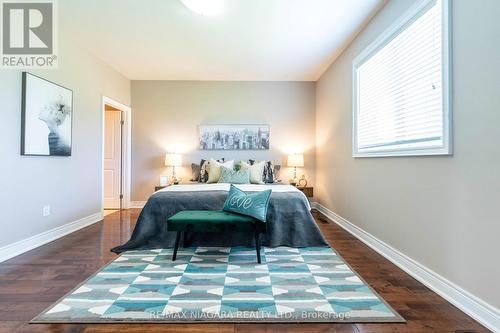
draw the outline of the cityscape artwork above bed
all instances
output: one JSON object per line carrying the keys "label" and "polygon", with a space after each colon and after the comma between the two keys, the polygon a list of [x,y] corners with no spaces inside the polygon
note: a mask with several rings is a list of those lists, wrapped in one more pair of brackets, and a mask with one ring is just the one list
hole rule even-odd
{"label": "cityscape artwork above bed", "polygon": [[199,139],[200,143],[199,148],[201,150],[268,150],[270,145],[270,132],[269,125],[199,125]]}

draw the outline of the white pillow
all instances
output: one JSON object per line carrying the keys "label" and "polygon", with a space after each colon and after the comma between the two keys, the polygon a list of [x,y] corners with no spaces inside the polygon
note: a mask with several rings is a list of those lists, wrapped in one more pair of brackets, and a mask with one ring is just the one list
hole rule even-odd
{"label": "white pillow", "polygon": [[250,171],[250,182],[253,184],[264,184],[263,177],[263,173],[266,161],[256,162],[252,165],[251,165],[245,161],[241,161],[240,164],[242,169],[249,169]]}
{"label": "white pillow", "polygon": [[234,168],[234,160],[232,160],[222,163],[216,161],[215,159],[211,158],[209,162],[208,169],[208,178],[207,183],[217,183],[219,180],[221,173],[221,166],[223,166],[227,168],[232,169]]}

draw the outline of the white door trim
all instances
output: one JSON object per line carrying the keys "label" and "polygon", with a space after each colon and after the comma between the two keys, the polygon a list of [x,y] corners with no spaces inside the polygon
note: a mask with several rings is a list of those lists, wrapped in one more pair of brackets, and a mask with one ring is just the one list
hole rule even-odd
{"label": "white door trim", "polygon": [[123,167],[122,172],[123,206],[122,208],[126,209],[130,207],[131,179],[131,131],[132,111],[131,107],[120,103],[106,96],[102,96],[101,115],[101,133],[102,137],[101,154],[101,210],[104,209],[104,144],[105,136],[104,138],[105,122],[105,105],[109,105],[123,112],[123,116],[122,118],[124,122],[123,129]]}

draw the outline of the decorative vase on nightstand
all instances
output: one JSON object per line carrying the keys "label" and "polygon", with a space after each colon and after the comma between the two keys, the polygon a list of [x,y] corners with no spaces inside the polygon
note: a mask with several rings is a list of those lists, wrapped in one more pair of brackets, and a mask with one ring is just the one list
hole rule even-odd
{"label": "decorative vase on nightstand", "polygon": [[305,175],[302,175],[300,179],[298,181],[297,186],[300,187],[307,187],[307,181],[305,177]]}

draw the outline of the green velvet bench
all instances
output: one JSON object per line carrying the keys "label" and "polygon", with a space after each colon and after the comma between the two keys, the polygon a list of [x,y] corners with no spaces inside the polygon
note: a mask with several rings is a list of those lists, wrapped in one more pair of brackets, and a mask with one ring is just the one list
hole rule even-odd
{"label": "green velvet bench", "polygon": [[167,227],[168,231],[177,231],[172,261],[176,260],[178,250],[181,236],[184,232],[184,241],[186,238],[186,233],[191,232],[223,233],[236,232],[252,232],[254,235],[257,258],[258,263],[261,264],[260,247],[260,242],[259,237],[261,233],[265,233],[266,228],[264,223],[252,217],[242,215],[223,211],[195,210],[189,211],[181,211],[171,217],[167,220]]}

